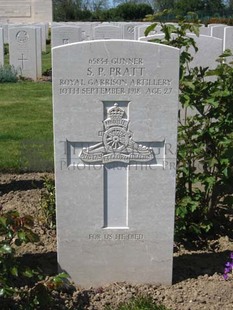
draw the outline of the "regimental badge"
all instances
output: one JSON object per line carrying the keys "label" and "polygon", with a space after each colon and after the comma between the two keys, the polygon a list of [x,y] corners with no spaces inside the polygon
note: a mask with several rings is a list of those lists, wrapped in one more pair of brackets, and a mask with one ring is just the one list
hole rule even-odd
{"label": "regimental badge", "polygon": [[125,163],[134,162],[148,162],[154,159],[155,156],[152,148],[147,147],[137,143],[133,140],[133,136],[132,132],[128,129],[129,125],[129,120],[123,117],[125,113],[123,109],[119,107],[116,102],[113,107],[109,108],[107,114],[107,118],[103,122],[104,127],[104,131],[100,133],[102,137],[102,142],[96,144],[87,148],[83,148],[80,154],[80,158],[83,162],[92,163],[100,163],[121,162]]}

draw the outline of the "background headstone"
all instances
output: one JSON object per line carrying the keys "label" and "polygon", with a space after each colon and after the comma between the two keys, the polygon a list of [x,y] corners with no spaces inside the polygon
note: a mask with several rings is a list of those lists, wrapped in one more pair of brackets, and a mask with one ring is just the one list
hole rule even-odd
{"label": "background headstone", "polygon": [[34,26],[42,28],[41,29],[41,46],[42,52],[46,52],[46,47],[47,31],[48,31],[47,28],[47,24],[43,23],[37,23],[39,24],[34,24]]}
{"label": "background headstone", "polygon": [[83,286],[97,286],[117,281],[127,281],[133,283],[171,283],[172,277],[174,210],[175,199],[177,116],[178,112],[179,50],[175,48],[152,43],[121,40],[109,40],[105,41],[92,41],[53,48],[53,87],[54,109],[55,152],[58,254],[58,261],[60,268],[69,274],[74,281]]}
{"label": "background headstone", "polygon": [[215,68],[217,64],[216,59],[222,54],[223,48],[223,40],[218,38],[202,35],[201,34],[198,38],[195,34],[186,34],[189,36],[193,38],[196,42],[197,48],[198,46],[198,50],[196,53],[192,47],[190,50],[191,53],[194,58],[192,62],[191,61],[190,66],[194,67],[198,66],[199,67],[210,67],[208,68],[213,69]]}
{"label": "background headstone", "polygon": [[75,26],[59,26],[57,27],[53,27],[52,30],[52,38],[51,43],[52,41],[52,47],[56,47],[56,46],[68,44],[77,42],[82,41],[82,36],[81,27]]}
{"label": "background headstone", "polygon": [[123,39],[129,40],[133,40],[136,39],[136,24],[132,23],[124,23],[126,24],[122,25],[123,37]]}
{"label": "background headstone", "polygon": [[200,34],[203,35],[211,36],[211,29],[212,28],[203,26],[199,28]]}
{"label": "background headstone", "polygon": [[41,35],[40,28],[32,27],[28,27],[15,27],[9,28],[9,44],[10,64],[13,65],[20,75],[35,80],[41,75],[41,68],[39,71],[39,66],[41,66]]}
{"label": "background headstone", "polygon": [[224,35],[223,50],[230,49],[233,53],[233,26],[228,26],[230,27],[225,27],[224,30]]}
{"label": "background headstone", "polygon": [[0,28],[0,66],[3,66],[4,64],[4,32],[3,28]]}
{"label": "background headstone", "polygon": [[93,39],[95,40],[99,40],[106,39],[104,40],[111,39],[122,39],[122,30],[120,27],[111,25],[104,25],[106,24],[94,27],[93,31],[94,31]]}
{"label": "background headstone", "polygon": [[222,39],[224,38],[224,30],[226,26],[227,25],[218,25],[220,26],[215,26],[211,27],[212,32],[212,36],[215,37]]}

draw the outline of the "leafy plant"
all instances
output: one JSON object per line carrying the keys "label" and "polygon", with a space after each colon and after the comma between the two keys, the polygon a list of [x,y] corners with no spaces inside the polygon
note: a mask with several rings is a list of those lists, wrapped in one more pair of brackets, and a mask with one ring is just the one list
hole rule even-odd
{"label": "leafy plant", "polygon": [[[177,177],[176,218],[176,236],[185,238],[189,236],[198,237],[216,229],[219,225],[217,219],[220,207],[226,210],[232,208],[233,200],[231,184],[233,180],[233,95],[232,91],[233,79],[233,69],[228,57],[233,55],[229,50],[220,55],[215,71],[200,67],[191,68],[190,62],[193,58],[189,52],[190,46],[197,50],[194,38],[187,37],[186,32],[193,32],[198,35],[199,23],[193,14],[193,23],[189,24],[186,20],[181,20],[177,26],[161,23],[164,38],[156,41],[163,44],[181,48],[180,61],[180,101],[184,116],[180,118],[178,132]],[[147,28],[146,35],[157,27],[157,22]],[[164,12],[155,18],[168,12]]]}
{"label": "leafy plant", "polygon": [[45,224],[46,226],[50,228],[55,229],[56,225],[56,216],[55,197],[55,187],[54,180],[45,177],[44,182],[44,190],[42,191],[41,198],[41,203],[40,208],[42,216],[42,220]]}
{"label": "leafy plant", "polygon": [[11,296],[15,293],[14,282],[17,278],[28,277],[30,278],[36,275],[34,271],[24,266],[20,266],[15,257],[16,248],[24,243],[35,242],[39,241],[39,237],[32,231],[33,223],[33,219],[30,215],[20,216],[17,211],[12,211],[4,212],[1,208],[0,215],[0,299],[1,297],[5,298]]}
{"label": "leafy plant", "polygon": [[4,43],[4,55],[10,54],[9,53],[9,44]]}
{"label": "leafy plant", "polygon": [[18,74],[16,70],[13,66],[7,65],[5,66],[0,66],[0,83],[16,83],[18,81],[17,74]]}
{"label": "leafy plant", "polygon": [[62,290],[70,285],[68,279],[68,275],[65,273],[61,273],[53,277],[48,277],[45,279],[36,283],[33,287],[28,290],[22,291],[21,290],[20,295],[21,299],[18,305],[18,308],[23,310],[26,309],[30,310],[41,309],[49,309],[53,310],[56,303],[51,292],[55,290],[58,291]]}
{"label": "leafy plant", "polygon": [[[21,216],[17,211],[12,211],[4,212],[2,206],[0,206],[0,297],[1,309],[11,309],[17,305],[17,309],[54,309],[53,306],[55,302],[51,293],[54,290],[58,291],[69,288],[71,287],[67,274],[61,273],[52,277],[46,277],[38,271],[33,270],[26,266],[22,266],[17,259],[16,254],[16,249],[26,243],[33,243],[39,241],[38,235],[33,232],[32,229],[34,225],[33,218],[28,215]],[[27,286],[24,288],[18,288],[19,281],[26,280],[23,282],[27,283],[26,279],[31,279],[30,288]]]}
{"label": "leafy plant", "polygon": [[[155,304],[152,298],[152,297],[139,296],[139,297],[133,299],[128,302],[120,304],[117,308],[116,310],[169,310],[169,309],[162,305],[159,305]],[[111,310],[111,307],[107,307],[106,310]]]}

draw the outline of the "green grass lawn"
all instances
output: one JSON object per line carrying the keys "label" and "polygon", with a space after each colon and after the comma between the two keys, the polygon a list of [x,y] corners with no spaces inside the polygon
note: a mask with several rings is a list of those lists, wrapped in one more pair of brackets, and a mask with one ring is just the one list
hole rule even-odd
{"label": "green grass lawn", "polygon": [[46,52],[42,52],[42,73],[50,69],[51,67],[51,46],[49,43],[46,48]]}
{"label": "green grass lawn", "polygon": [[[0,84],[0,172],[38,171],[53,170],[53,139],[52,116],[52,82],[47,82],[20,81],[17,83],[8,83]],[[42,53],[42,73],[51,68],[51,47],[47,44],[47,51]],[[5,63],[9,64],[9,54],[5,54]],[[8,49],[6,45],[6,51]]]}
{"label": "green grass lawn", "polygon": [[53,137],[52,122],[52,87],[51,82],[28,82],[23,81],[16,83],[12,83],[0,84],[0,167],[0,171],[22,171],[33,170],[37,171],[46,170],[51,170],[53,163],[53,146],[52,141]]}

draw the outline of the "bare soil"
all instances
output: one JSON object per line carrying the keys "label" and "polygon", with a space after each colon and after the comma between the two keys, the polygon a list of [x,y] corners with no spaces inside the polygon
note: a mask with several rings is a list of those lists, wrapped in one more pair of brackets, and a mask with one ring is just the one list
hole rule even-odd
{"label": "bare soil", "polygon": [[[173,310],[233,310],[233,277],[225,281],[222,275],[225,264],[229,257],[230,252],[233,251],[233,241],[227,235],[214,240],[210,240],[202,247],[188,248],[181,245],[174,245],[174,260],[173,285],[169,286],[143,285],[132,285],[129,283],[111,283],[107,286],[103,287],[92,288],[85,290],[78,286],[72,286],[65,291],[61,292],[52,291],[53,296],[57,301],[57,305],[52,309],[81,309],[96,310],[105,309],[108,305],[111,309],[115,309],[121,303],[139,295],[150,295],[156,303],[160,303]],[[43,173],[28,173],[19,175],[11,174],[2,174],[0,177],[0,201],[5,211],[10,210],[16,210],[23,214],[28,214],[33,215],[35,222],[35,232],[39,234],[40,238],[40,242],[33,244],[27,244],[19,248],[17,254],[20,260],[26,264],[35,268],[38,267],[48,276],[57,274],[56,253],[56,234],[54,230],[50,229],[45,229],[41,215],[40,210],[41,193],[43,189],[43,178],[48,177],[53,178],[53,174]]]}

